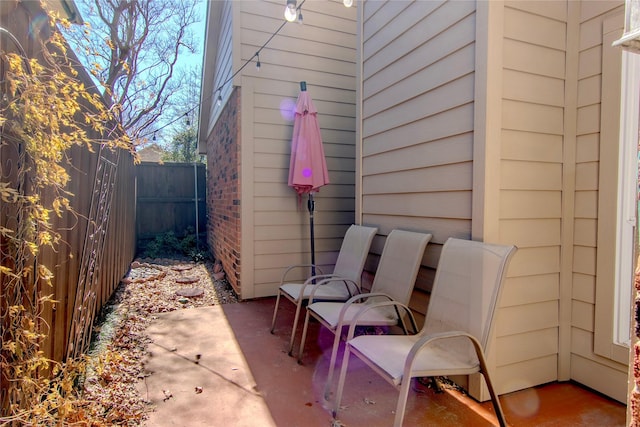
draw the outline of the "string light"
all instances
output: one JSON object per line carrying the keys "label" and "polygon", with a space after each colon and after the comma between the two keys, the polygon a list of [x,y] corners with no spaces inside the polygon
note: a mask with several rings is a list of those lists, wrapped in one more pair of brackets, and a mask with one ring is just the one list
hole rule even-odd
{"label": "string light", "polygon": [[284,15],[285,19],[289,22],[292,22],[296,20],[297,16],[296,7],[297,1],[295,0],[287,0],[286,6],[285,8]]}
{"label": "string light", "polygon": [[[283,28],[288,22],[292,22],[298,19],[298,22],[302,22],[302,14],[298,13],[302,7],[306,0],[302,0],[296,9],[297,1],[295,0],[287,0],[287,7],[292,3],[294,8],[293,19],[290,21],[285,20],[253,56],[244,62],[242,66],[216,88],[213,92],[218,94],[216,104],[219,108],[222,104],[222,89],[254,59],[252,58],[257,58],[256,67],[261,68],[261,63],[259,59],[259,54]],[[153,131],[154,141],[156,132],[168,127],[182,118],[180,115],[179,117],[164,125],[156,129],[141,136],[142,137],[149,136]],[[189,110],[186,114],[193,112],[197,108],[199,108],[199,104]],[[206,99],[212,99],[211,95]]]}
{"label": "string light", "polygon": [[303,18],[301,6],[298,10],[298,22],[299,24],[303,24]]}
{"label": "string light", "polygon": [[353,4],[353,0],[343,0],[343,3],[345,7],[350,8]]}
{"label": "string light", "polygon": [[[217,105],[221,107],[222,101],[221,92],[225,85],[232,81],[234,77],[242,71],[254,58],[258,58],[258,62],[255,65],[258,66],[260,53],[282,29],[289,21],[285,20],[258,50],[254,55],[243,63],[241,67],[237,70],[228,78],[217,87],[215,91],[219,94],[218,97]],[[303,0],[300,4],[299,8],[304,4],[306,0]],[[291,2],[296,3],[296,0],[287,0],[287,2]]]}

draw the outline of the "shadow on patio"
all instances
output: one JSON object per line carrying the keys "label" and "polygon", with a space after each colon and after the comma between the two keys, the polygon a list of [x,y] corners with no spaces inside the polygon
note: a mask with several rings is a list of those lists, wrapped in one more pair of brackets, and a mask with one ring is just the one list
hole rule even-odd
{"label": "shadow on patio", "polygon": [[[326,427],[331,425],[331,411],[323,407],[321,398],[327,372],[332,335],[320,329],[318,323],[312,324],[303,366],[286,354],[288,338],[286,325],[291,325],[293,305],[282,303],[276,335],[268,333],[275,298],[268,298],[240,303],[185,310],[161,314],[147,331],[154,342],[149,345],[150,355],[145,368],[151,373],[140,385],[141,393],[157,407],[145,425],[150,426],[241,426]],[[501,400],[508,422],[514,426],[625,426],[626,406],[571,383],[555,383],[501,396]],[[351,363],[339,419],[344,427],[372,427],[392,425],[397,395],[396,390],[365,366],[358,363]],[[490,401],[481,404],[454,390],[438,393],[423,387],[421,391],[410,393],[404,426],[488,426],[496,422]]]}

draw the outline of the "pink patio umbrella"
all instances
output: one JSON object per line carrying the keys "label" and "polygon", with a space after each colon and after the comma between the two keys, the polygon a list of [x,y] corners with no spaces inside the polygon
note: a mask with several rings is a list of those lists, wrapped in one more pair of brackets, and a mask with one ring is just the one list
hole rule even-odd
{"label": "pink patio umbrella", "polygon": [[[329,183],[329,178],[319,125],[317,118],[317,111],[306,89],[306,81],[300,83],[301,90],[296,105],[291,151],[288,185],[296,190],[299,200],[303,194],[308,194],[308,206],[310,221],[311,263],[315,265],[314,220],[315,203],[313,197],[314,193],[319,191],[319,188]],[[312,267],[312,274],[315,275],[315,267]]]}

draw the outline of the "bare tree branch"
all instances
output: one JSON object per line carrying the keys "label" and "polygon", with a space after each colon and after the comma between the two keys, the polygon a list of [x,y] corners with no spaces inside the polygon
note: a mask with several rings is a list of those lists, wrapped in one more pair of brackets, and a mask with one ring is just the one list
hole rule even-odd
{"label": "bare tree branch", "polygon": [[195,50],[190,26],[199,20],[195,13],[197,2],[190,0],[78,0],[84,7],[83,16],[91,25],[91,30],[83,34],[68,35],[82,48],[78,54],[87,67],[94,69],[93,74],[103,86],[105,97],[119,107],[119,119],[130,136],[136,139],[154,126],[154,122],[167,110],[166,105],[171,99],[170,95],[176,93],[182,84],[177,67],[179,56],[186,52]]}

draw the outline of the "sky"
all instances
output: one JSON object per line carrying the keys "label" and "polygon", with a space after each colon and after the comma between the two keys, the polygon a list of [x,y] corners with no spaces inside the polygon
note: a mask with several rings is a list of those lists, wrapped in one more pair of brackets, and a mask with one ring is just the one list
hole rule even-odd
{"label": "sky", "polygon": [[182,65],[190,68],[193,66],[201,67],[204,53],[204,44],[206,21],[207,0],[198,0],[199,2],[196,7],[196,13],[199,18],[199,22],[195,23],[192,27],[197,48],[196,53],[194,54],[187,53],[181,58],[179,60]]}
{"label": "sky", "polygon": [[[204,50],[204,43],[206,22],[207,0],[193,0],[196,4],[196,16],[198,21],[190,27],[194,37],[195,48],[195,52],[191,53],[186,50],[182,51],[178,58],[177,68],[184,70],[196,69],[200,74],[202,65]],[[83,1],[76,1],[76,4],[80,11],[80,13],[85,19],[89,14],[85,11],[86,7]],[[175,119],[175,117],[167,117],[162,117],[157,121],[158,127],[163,127],[169,122]],[[167,127],[164,132],[160,131],[157,132],[158,136],[163,135],[162,139],[171,138],[171,134],[170,127]],[[198,111],[198,108],[195,108],[195,115]],[[165,143],[168,141],[161,141]]]}

